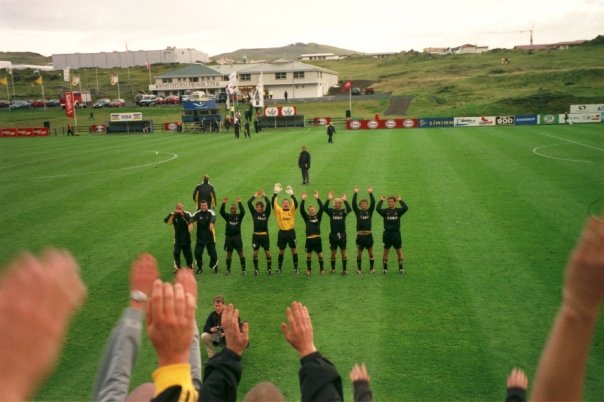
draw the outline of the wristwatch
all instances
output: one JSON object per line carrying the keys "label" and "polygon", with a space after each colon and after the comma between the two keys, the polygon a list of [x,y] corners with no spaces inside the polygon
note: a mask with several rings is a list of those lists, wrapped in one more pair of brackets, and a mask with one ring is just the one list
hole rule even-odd
{"label": "wristwatch", "polygon": [[139,290],[132,290],[130,293],[130,299],[138,302],[147,302],[148,300],[148,296],[143,292]]}

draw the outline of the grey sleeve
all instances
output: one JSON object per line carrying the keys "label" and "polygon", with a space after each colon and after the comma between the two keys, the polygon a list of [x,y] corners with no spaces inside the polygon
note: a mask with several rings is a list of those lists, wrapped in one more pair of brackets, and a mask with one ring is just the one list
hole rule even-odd
{"label": "grey sleeve", "polygon": [[200,349],[200,336],[196,321],[194,324],[194,333],[193,340],[190,347],[189,356],[189,361],[191,368],[191,372],[192,380],[194,385],[197,390],[201,389],[201,385],[203,376],[202,361]]}
{"label": "grey sleeve", "polygon": [[117,324],[114,328],[107,342],[103,356],[97,373],[95,385],[92,397],[92,401],[124,401],[128,395],[130,379],[133,367],[136,361],[141,342],[142,330],[143,312],[132,308],[125,308]]}

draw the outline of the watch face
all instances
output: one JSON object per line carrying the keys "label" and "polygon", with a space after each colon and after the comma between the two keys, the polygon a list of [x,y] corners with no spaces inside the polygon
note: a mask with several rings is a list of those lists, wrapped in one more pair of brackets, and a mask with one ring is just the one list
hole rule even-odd
{"label": "watch face", "polygon": [[142,302],[146,302],[148,299],[147,295],[141,291],[136,290],[132,290],[134,291],[131,291],[130,298],[135,301]]}

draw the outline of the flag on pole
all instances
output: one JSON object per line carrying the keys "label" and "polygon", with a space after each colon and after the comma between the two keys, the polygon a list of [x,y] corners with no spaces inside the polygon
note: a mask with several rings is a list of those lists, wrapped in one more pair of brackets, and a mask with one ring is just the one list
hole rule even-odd
{"label": "flag on pole", "polygon": [[65,113],[67,117],[74,118],[75,114],[74,103],[74,99],[73,92],[69,91],[65,93]]}
{"label": "flag on pole", "polygon": [[43,80],[42,76],[39,76],[32,82],[36,85],[41,85],[43,84]]}
{"label": "flag on pole", "polygon": [[236,92],[236,88],[238,84],[237,78],[237,74],[234,70],[229,76],[229,81],[227,85],[227,92],[232,95]]}
{"label": "flag on pole", "polygon": [[70,80],[70,69],[71,68],[67,67],[63,69],[63,77],[65,82],[69,82]]}
{"label": "flag on pole", "polygon": [[8,79],[7,77],[4,77],[0,78],[0,85],[5,86],[9,85],[8,84]]}
{"label": "flag on pole", "polygon": [[343,94],[346,90],[351,88],[351,82],[349,79],[342,88],[342,92]]}
{"label": "flag on pole", "polygon": [[71,80],[72,86],[78,86],[80,83],[80,76],[78,75],[74,75]]}
{"label": "flag on pole", "polygon": [[119,82],[119,78],[117,74],[112,74],[110,80],[111,85],[117,85]]}
{"label": "flag on pole", "polygon": [[254,107],[258,107],[259,108],[264,106],[264,92],[263,77],[263,73],[262,71],[259,77],[258,83],[256,87],[255,92],[253,99]]}

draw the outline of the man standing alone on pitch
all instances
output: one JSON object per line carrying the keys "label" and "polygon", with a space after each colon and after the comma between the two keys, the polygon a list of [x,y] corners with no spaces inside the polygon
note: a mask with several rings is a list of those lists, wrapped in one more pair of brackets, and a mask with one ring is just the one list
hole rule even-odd
{"label": "man standing alone on pitch", "polygon": [[215,191],[213,186],[209,182],[209,176],[205,175],[202,182],[195,187],[193,194],[193,200],[195,201],[197,209],[199,209],[201,201],[204,200],[206,201],[210,209],[215,208],[217,204]]}
{"label": "man standing alone on pitch", "polygon": [[[401,216],[407,212],[408,208],[407,204],[402,199],[400,195],[395,198],[394,196],[388,197],[388,208],[382,208],[383,203],[386,199],[385,195],[382,196],[376,207],[377,212],[383,217],[384,221],[383,243],[384,249],[383,264],[384,274],[388,274],[388,269],[387,267],[390,248],[395,247],[398,258],[399,274],[404,274],[404,266],[403,268],[404,259],[402,247],[402,238],[400,228]],[[400,208],[396,208],[396,201],[400,203]]]}
{"label": "man standing alone on pitch", "polygon": [[214,211],[209,208],[206,200],[202,200],[200,203],[200,208],[191,218],[191,222],[197,224],[197,233],[196,246],[194,252],[198,268],[196,272],[201,274],[203,271],[203,264],[202,257],[203,251],[207,248],[208,255],[210,256],[210,268],[217,274],[217,270],[218,260],[216,250],[216,240],[214,227],[216,219]]}
{"label": "man standing alone on pitch", "polygon": [[372,186],[367,189],[370,198],[370,202],[363,198],[357,206],[357,195],[359,190],[359,186],[355,186],[352,202],[352,207],[355,213],[357,220],[356,228],[357,232],[356,242],[357,246],[357,273],[361,275],[361,264],[362,252],[366,248],[369,256],[370,273],[374,273],[374,263],[373,246],[374,242],[372,234],[372,215],[375,208],[375,198],[372,192]]}
{"label": "man standing alone on pitch", "polygon": [[336,130],[332,123],[330,122],[327,127],[328,143],[333,143],[333,138],[332,140],[333,135],[336,131]]}
{"label": "man standing alone on pitch", "polygon": [[303,182],[302,184],[309,184],[309,171],[311,162],[311,158],[310,154],[307,150],[306,146],[302,146],[298,161],[298,166],[301,170]]}
{"label": "man standing alone on pitch", "polygon": [[[346,244],[347,242],[345,220],[347,216],[352,210],[346,198],[346,194],[344,194],[339,198],[334,198],[333,192],[328,192],[328,198],[325,204],[325,211],[330,218],[330,233],[329,238],[331,254],[331,274],[335,274],[335,269],[337,249],[339,248],[341,252],[342,262],[342,275],[347,275],[347,265]],[[334,208],[330,208],[329,204],[332,199],[334,200]],[[345,206],[345,209],[342,208],[342,202]]]}
{"label": "man standing alone on pitch", "polygon": [[276,183],[274,187],[274,194],[272,198],[272,203],[279,229],[278,236],[278,240],[277,244],[279,249],[278,264],[278,268],[277,272],[281,273],[286,245],[291,249],[294,268],[294,272],[298,274],[298,256],[296,248],[296,234],[294,229],[295,217],[295,212],[298,206],[298,203],[293,193],[292,187],[288,185],[286,189],[287,194],[293,199],[293,206],[290,205],[290,201],[287,199],[282,200],[282,206],[277,203],[277,197],[282,188],[281,183]]}
{"label": "man standing alone on pitch", "polygon": [[181,264],[180,255],[182,251],[186,261],[187,267],[191,269],[193,268],[193,259],[192,255],[190,231],[191,227],[191,216],[189,212],[185,211],[182,203],[177,203],[174,211],[169,214],[164,220],[165,224],[173,225],[174,231],[174,247],[173,251],[174,263],[174,273],[181,268]]}
{"label": "man standing alone on pitch", "polygon": [[[246,264],[243,252],[243,245],[241,233],[241,225],[245,212],[240,197],[237,198],[237,207],[234,203],[230,207],[230,212],[228,215],[225,210],[225,206],[228,198],[224,196],[220,210],[220,214],[226,222],[225,237],[224,249],[227,253],[226,262],[226,270],[225,275],[229,275],[231,272],[231,266],[233,249],[237,251],[239,256],[241,267],[242,275],[246,275]],[[237,209],[239,209],[239,213],[237,213]]]}
{"label": "man standing alone on pitch", "polygon": [[[258,190],[248,201],[248,206],[253,219],[253,233],[252,240],[253,254],[254,274],[258,276],[258,253],[261,246],[264,249],[267,262],[267,271],[270,276],[272,273],[272,261],[270,251],[270,246],[268,226],[268,221],[271,211],[270,201],[263,190]],[[256,203],[254,208],[253,199],[264,197],[264,205],[261,200]]]}

